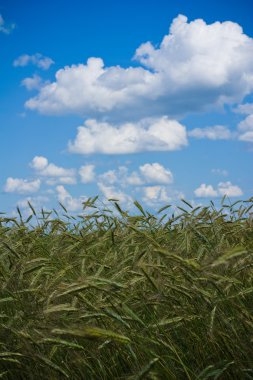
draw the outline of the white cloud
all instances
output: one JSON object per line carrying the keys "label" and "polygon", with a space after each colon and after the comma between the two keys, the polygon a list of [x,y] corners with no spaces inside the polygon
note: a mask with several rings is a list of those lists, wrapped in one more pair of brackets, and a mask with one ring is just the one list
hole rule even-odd
{"label": "white cloud", "polygon": [[220,125],[216,125],[216,126],[207,127],[203,128],[196,128],[188,132],[188,136],[193,137],[200,139],[206,138],[212,140],[224,140],[231,139],[233,135],[231,131],[225,126]]}
{"label": "white cloud", "polygon": [[144,187],[143,190],[144,195],[142,199],[144,199],[142,200],[148,204],[159,203],[165,202],[163,203],[165,203],[169,202],[171,199],[169,196],[167,189],[163,186],[146,186],[148,187]]}
{"label": "white cloud", "polygon": [[16,25],[14,23],[6,25],[6,24],[5,20],[4,20],[2,15],[0,13],[0,32],[4,33],[5,34],[10,34],[15,27]]}
{"label": "white cloud", "polygon": [[149,42],[143,44],[136,50],[135,59],[140,63],[140,67],[133,67],[123,68],[119,66],[105,67],[102,58],[89,58],[86,64],[67,66],[57,72],[55,81],[43,87],[36,96],[26,102],[26,107],[48,114],[80,113],[88,117],[95,117],[103,113],[119,118],[134,116],[140,118],[145,116],[164,115],[179,115],[194,111],[201,111],[212,106],[219,106],[241,102],[244,97],[253,90],[253,39],[244,34],[242,28],[236,23],[230,21],[207,24],[201,18],[188,23],[186,16],[179,15],[172,23],[168,34],[164,36],[160,45],[156,48]]}
{"label": "white cloud", "polygon": [[218,185],[218,190],[219,194],[223,196],[224,195],[231,196],[229,197],[234,197],[243,195],[243,193],[239,186],[234,185],[229,181],[225,182],[220,182]]}
{"label": "white cloud", "polygon": [[195,190],[194,193],[196,197],[201,197],[199,198],[206,197],[216,197],[218,196],[218,192],[212,187],[214,186],[203,184],[201,184],[200,187]]}
{"label": "white cloud", "polygon": [[30,165],[33,169],[40,171],[44,169],[48,166],[48,159],[46,157],[40,156],[35,156],[32,161]]}
{"label": "white cloud", "polygon": [[186,128],[175,120],[170,120],[166,117],[162,117],[158,119],[144,119],[137,123],[127,123],[119,125],[112,125],[106,122],[99,122],[95,120],[87,120],[84,125],[79,127],[75,142],[69,142],[69,151],[73,153],[86,154],[96,153],[113,154],[121,154],[134,153],[144,151],[171,151],[180,149],[187,144]]}
{"label": "white cloud", "polygon": [[49,198],[44,196],[38,196],[34,197],[27,197],[24,199],[18,201],[18,206],[20,207],[31,211],[31,209],[29,207],[28,202],[30,202],[32,206],[36,209],[37,208],[42,208],[45,204],[45,203],[49,202]]}
{"label": "white cloud", "polygon": [[195,196],[200,198],[209,197],[214,197],[228,195],[226,196],[234,197],[243,195],[243,193],[241,189],[236,185],[234,185],[229,181],[225,182],[220,182],[218,185],[217,189],[214,189],[212,185],[201,184],[199,188],[197,188],[194,192]]}
{"label": "white cloud", "polygon": [[30,91],[33,90],[38,90],[42,87],[44,83],[41,77],[36,74],[35,73],[32,77],[28,77],[22,80],[21,85],[22,85],[27,88],[26,89]]}
{"label": "white cloud", "polygon": [[239,140],[249,142],[253,142],[253,113],[252,113],[239,123],[238,127],[239,135]]}
{"label": "white cloud", "polygon": [[105,172],[99,176],[99,180],[104,183],[109,184],[113,184],[120,180],[122,180],[122,178],[119,178],[119,173],[115,173],[117,172],[114,170],[110,170]]}
{"label": "white cloud", "polygon": [[56,185],[57,183],[73,185],[76,184],[76,178],[74,177],[58,177],[56,178],[50,178],[46,180],[46,184],[51,185],[49,186]]}
{"label": "white cloud", "polygon": [[241,114],[253,114],[253,103],[244,103],[246,104],[241,104],[236,107],[233,111]]}
{"label": "white cloud", "polygon": [[173,176],[170,170],[164,168],[161,164],[157,163],[148,164],[148,163],[141,166],[140,167],[140,172],[146,181],[147,182],[155,183],[168,184],[173,183]]}
{"label": "white cloud", "polygon": [[127,175],[126,181],[128,185],[133,186],[139,186],[143,184],[144,182],[141,178],[139,174],[135,171],[134,171],[129,175]]}
{"label": "white cloud", "polygon": [[22,194],[29,193],[33,193],[38,191],[41,183],[39,179],[37,179],[33,181],[29,181],[26,179],[22,179],[9,177],[6,181],[5,188],[4,187],[5,192],[17,193]]}
{"label": "white cloud", "polygon": [[82,202],[85,202],[87,199],[87,197],[83,196],[76,198],[72,197],[70,193],[61,185],[58,185],[56,188],[57,195],[58,201],[64,205],[68,211],[80,211],[82,208]]}
{"label": "white cloud", "polygon": [[79,170],[79,174],[81,178],[81,182],[84,183],[89,183],[94,181],[95,179],[95,170],[94,172],[95,167],[94,165],[90,165],[86,164],[88,165],[81,166]]}
{"label": "white cloud", "polygon": [[58,166],[52,163],[49,163],[47,158],[42,156],[35,156],[30,164],[31,167],[36,170],[37,175],[39,175],[43,177],[51,177],[53,178],[47,180],[48,184],[55,184],[58,182],[68,184],[74,184],[76,183],[75,174],[76,174],[74,169],[68,169],[61,167]]}
{"label": "white cloud", "polygon": [[41,69],[45,70],[49,69],[52,64],[54,64],[54,62],[51,58],[43,56],[43,55],[39,53],[35,53],[37,54],[31,55],[26,54],[19,56],[15,61],[14,59],[13,65],[16,67],[23,67],[29,65],[27,64],[32,64],[36,66]]}
{"label": "white cloud", "polygon": [[100,191],[101,191],[105,198],[105,200],[111,199],[115,199],[119,201],[121,203],[126,203],[130,204],[132,202],[132,198],[117,187],[117,188],[114,186],[107,185],[101,182],[97,182],[99,183],[97,184]]}

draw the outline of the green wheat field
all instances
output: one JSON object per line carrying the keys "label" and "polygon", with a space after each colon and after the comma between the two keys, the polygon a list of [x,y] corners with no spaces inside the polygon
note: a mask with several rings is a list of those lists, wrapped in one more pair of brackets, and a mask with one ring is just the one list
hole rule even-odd
{"label": "green wheat field", "polygon": [[135,211],[130,213],[122,209],[114,199],[108,208],[96,198],[83,203],[83,213],[72,217],[62,205],[60,212],[42,210],[38,214],[31,204],[29,218],[20,215],[12,219],[1,213],[0,224],[0,378],[13,380],[68,379],[163,379],[253,379],[253,217],[253,198],[232,204],[224,197],[219,209],[211,202],[208,207],[195,207],[182,199],[174,214],[168,205],[154,214],[147,213],[138,202],[134,202]]}

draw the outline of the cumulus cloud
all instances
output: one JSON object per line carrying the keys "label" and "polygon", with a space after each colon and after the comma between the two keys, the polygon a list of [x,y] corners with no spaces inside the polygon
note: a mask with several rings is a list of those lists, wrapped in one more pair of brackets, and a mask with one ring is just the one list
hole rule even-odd
{"label": "cumulus cloud", "polygon": [[35,156],[30,164],[31,167],[35,170],[37,175],[44,177],[52,177],[49,179],[47,179],[47,183],[51,185],[55,184],[58,182],[68,184],[75,184],[76,182],[75,174],[76,174],[74,169],[68,169],[61,167],[58,166],[52,163],[49,163],[47,158],[42,156]]}
{"label": "cumulus cloud", "polygon": [[239,140],[249,142],[253,142],[253,113],[248,116],[244,120],[240,122],[238,126],[239,136]]}
{"label": "cumulus cloud", "polygon": [[89,183],[94,181],[95,179],[95,170],[94,172],[95,166],[93,165],[83,165],[85,166],[81,166],[79,170],[79,174],[81,178],[81,182],[84,183]]}
{"label": "cumulus cloud", "polygon": [[31,212],[31,209],[29,208],[28,201],[35,209],[39,208],[43,208],[44,205],[48,202],[49,202],[49,198],[45,196],[43,196],[29,197],[31,196],[27,197],[18,201],[18,206],[26,210]]}
{"label": "cumulus cloud", "polygon": [[15,27],[15,24],[14,23],[8,24],[6,24],[5,20],[4,20],[2,15],[0,13],[0,32],[4,33],[5,34],[10,34]]}
{"label": "cumulus cloud", "polygon": [[117,187],[113,186],[107,185],[101,182],[98,182],[98,187],[102,194],[104,195],[105,199],[105,200],[112,199],[118,200],[121,203],[126,203],[130,204],[132,201],[132,200],[131,196],[130,196]]}
{"label": "cumulus cloud", "polygon": [[148,186],[143,188],[143,194],[144,192],[143,201],[146,202],[148,204],[160,203],[164,202],[165,203],[169,202],[171,199],[169,196],[167,189],[163,186]]}
{"label": "cumulus cloud", "polygon": [[38,191],[40,187],[41,183],[39,179],[33,180],[34,181],[29,181],[26,179],[22,179],[9,177],[8,179],[7,177],[6,183],[4,188],[5,192],[12,193],[17,193],[22,194],[29,193],[33,193]]}
{"label": "cumulus cloud", "polygon": [[239,102],[253,90],[253,39],[244,34],[242,28],[236,23],[228,21],[208,24],[200,18],[189,23],[185,16],[180,15],[173,20],[168,34],[164,36],[161,43],[156,47],[149,42],[143,44],[136,50],[135,57],[140,66],[124,68],[117,66],[105,67],[103,60],[99,58],[89,58],[86,64],[68,66],[56,72],[55,81],[43,87],[37,95],[26,102],[26,107],[48,114],[78,113],[90,117],[95,117],[99,114],[106,114],[120,118],[134,116],[140,118],[145,116],[164,115],[180,115],[194,111],[201,111],[211,107]]}
{"label": "cumulus cloud", "polygon": [[199,188],[197,188],[194,192],[195,196],[200,198],[211,197],[215,197],[222,196],[226,195],[231,197],[235,197],[243,195],[243,193],[239,186],[235,185],[234,185],[229,181],[225,182],[220,182],[218,185],[217,189],[214,189],[212,185],[201,184]]}
{"label": "cumulus cloud", "polygon": [[37,53],[33,55],[29,55],[27,54],[21,55],[16,59],[15,59],[13,63],[14,67],[22,67],[32,64],[36,66],[41,69],[45,70],[49,69],[52,64],[54,64],[54,62],[51,58],[43,56],[42,54],[38,53]]}
{"label": "cumulus cloud", "polygon": [[226,140],[231,139],[233,135],[231,131],[225,126],[220,125],[216,125],[216,126],[207,127],[203,128],[196,128],[188,132],[188,136],[193,137],[199,139],[204,139],[204,138],[212,140]]}
{"label": "cumulus cloud", "polygon": [[244,194],[243,193],[239,186],[235,185],[231,185],[233,184],[229,181],[225,182],[222,182],[218,184],[218,190],[219,194],[223,196],[226,195],[232,197],[240,196]]}
{"label": "cumulus cloud", "polygon": [[166,117],[162,117],[155,119],[145,119],[135,123],[126,123],[119,125],[113,125],[106,122],[100,122],[90,119],[85,122],[84,126],[80,126],[75,140],[69,143],[69,151],[73,153],[86,154],[98,153],[111,154],[120,154],[135,153],[145,151],[170,151],[177,150],[187,145],[187,141],[186,130],[184,126],[175,120],[170,120]]}
{"label": "cumulus cloud", "polygon": [[30,91],[33,90],[38,90],[45,84],[40,76],[36,74],[35,74],[31,77],[24,78],[21,82],[21,85],[25,87],[26,89]]}
{"label": "cumulus cloud", "polygon": [[121,166],[116,170],[109,170],[99,175],[99,182],[108,186],[114,185],[118,187],[121,187],[125,188],[129,186],[141,186],[148,183],[159,184],[171,184],[173,181],[173,175],[171,171],[158,163],[146,163],[146,164],[139,166],[138,170],[130,172],[126,166]]}
{"label": "cumulus cloud", "polygon": [[127,176],[126,181],[128,185],[133,186],[139,186],[143,184],[144,182],[144,181],[136,171],[134,171],[128,175]]}
{"label": "cumulus cloud", "polygon": [[166,186],[157,185],[155,186],[147,186],[142,188],[143,195],[142,197],[142,201],[146,203],[148,206],[152,207],[156,207],[167,204],[179,199],[184,198],[184,194],[181,192],[173,189]]}
{"label": "cumulus cloud", "polygon": [[216,197],[218,196],[218,192],[214,189],[212,185],[201,184],[200,187],[195,190],[194,193],[196,197],[201,197],[199,198],[206,197]]}
{"label": "cumulus cloud", "polygon": [[72,197],[70,193],[67,191],[63,185],[58,185],[56,188],[57,197],[58,201],[64,205],[68,211],[80,211],[82,208],[82,203],[86,201],[87,199],[87,197],[83,196],[76,198]]}
{"label": "cumulus cloud", "polygon": [[236,107],[233,111],[237,113],[244,114],[253,114],[253,103],[244,103],[246,104],[241,104]]}
{"label": "cumulus cloud", "polygon": [[103,182],[103,183],[112,184],[117,183],[115,182],[121,181],[121,183],[123,179],[121,173],[120,169],[119,169],[117,174],[116,171],[117,170],[109,170],[103,173],[99,176],[99,180]]}
{"label": "cumulus cloud", "polygon": [[164,168],[161,164],[157,163],[152,163],[154,164],[146,164],[142,166],[140,166],[140,172],[144,178],[146,182],[156,183],[169,184],[173,182],[173,176],[171,171],[167,169]]}

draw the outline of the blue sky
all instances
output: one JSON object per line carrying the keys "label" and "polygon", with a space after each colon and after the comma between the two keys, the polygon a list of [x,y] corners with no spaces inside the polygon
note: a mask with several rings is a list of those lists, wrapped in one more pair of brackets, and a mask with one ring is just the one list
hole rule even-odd
{"label": "blue sky", "polygon": [[2,49],[0,64],[1,85],[0,90],[0,130],[1,148],[0,197],[1,211],[12,212],[18,204],[25,212],[28,200],[37,207],[55,208],[60,200],[72,213],[80,211],[81,204],[87,197],[99,194],[101,200],[117,198],[125,208],[130,208],[134,199],[139,200],[146,208],[157,209],[168,203],[177,204],[182,197],[196,204],[203,204],[212,199],[217,201],[226,193],[232,201],[250,198],[253,194],[252,170],[253,136],[253,42],[252,4],[250,0],[205,2],[193,0],[135,2],[131,1],[97,1],[92,3],[80,1],[41,2],[9,0],[1,0],[0,5],[0,38]]}

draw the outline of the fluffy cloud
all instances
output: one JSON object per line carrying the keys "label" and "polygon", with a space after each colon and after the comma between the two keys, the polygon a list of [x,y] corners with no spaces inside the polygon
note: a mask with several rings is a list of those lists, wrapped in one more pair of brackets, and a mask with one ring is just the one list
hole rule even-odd
{"label": "fluffy cloud", "polygon": [[201,184],[200,187],[195,190],[194,193],[196,197],[201,197],[199,198],[206,197],[216,197],[218,196],[218,192],[212,187],[214,186],[203,184]]}
{"label": "fluffy cloud", "polygon": [[51,178],[47,180],[47,183],[51,185],[55,184],[58,182],[68,184],[74,184],[76,183],[75,174],[75,170],[73,169],[66,169],[58,166],[52,163],[49,163],[47,158],[42,156],[35,156],[30,164],[31,167],[36,170],[37,175],[39,175],[43,177],[51,177]]}
{"label": "fluffy cloud", "polygon": [[220,106],[241,101],[253,88],[253,40],[243,33],[242,29],[238,24],[231,22],[216,22],[210,25],[200,18],[189,23],[185,16],[180,15],[172,21],[168,35],[164,36],[160,45],[156,48],[149,42],[143,44],[136,50],[135,59],[140,63],[140,67],[133,67],[123,68],[119,66],[105,67],[102,58],[89,58],[86,64],[67,66],[57,72],[55,81],[43,87],[36,96],[27,101],[26,106],[42,113],[51,114],[80,113],[88,117],[95,117],[99,114],[105,113],[112,116],[123,118],[151,116],[158,115],[179,115],[194,111],[201,111],[212,106]]}
{"label": "fluffy cloud", "polygon": [[5,192],[17,193],[22,194],[29,193],[33,193],[38,191],[41,183],[39,179],[37,179],[33,181],[29,181],[26,179],[21,179],[9,177],[6,181],[5,188],[4,187]]}
{"label": "fluffy cloud", "polygon": [[31,214],[31,209],[29,208],[28,201],[35,209],[40,208],[44,208],[42,207],[46,204],[45,203],[49,202],[49,198],[45,196],[41,196],[31,197],[30,196],[18,201],[18,206],[26,210],[26,211],[30,211]]}
{"label": "fluffy cloud", "polygon": [[134,186],[134,187],[143,185],[147,183],[160,184],[171,184],[173,181],[173,176],[172,172],[164,167],[160,164],[156,163],[146,163],[146,164],[139,166],[138,170],[129,173],[128,168],[124,166],[120,166],[117,170],[109,170],[99,175],[99,182],[106,185],[106,186],[117,185],[117,187],[121,187],[125,188],[129,186]]}
{"label": "fluffy cloud", "polygon": [[244,103],[246,104],[241,104],[234,109],[234,113],[235,112],[242,114],[253,114],[253,103]]}
{"label": "fluffy cloud", "polygon": [[229,181],[225,182],[222,182],[218,184],[218,191],[221,196],[228,195],[226,196],[234,197],[243,195],[243,193],[239,186],[234,185]]}
{"label": "fluffy cloud", "polygon": [[152,163],[154,164],[146,164],[142,166],[140,166],[140,172],[146,181],[146,182],[157,183],[165,184],[169,184],[173,182],[173,176],[170,170],[164,168],[161,164],[157,163]]}
{"label": "fluffy cloud", "polygon": [[142,188],[143,195],[142,197],[142,201],[146,203],[148,206],[153,207],[159,207],[159,206],[167,204],[185,197],[183,193],[169,188],[165,186],[155,185],[157,186],[147,186]]}
{"label": "fluffy cloud", "polygon": [[168,194],[168,193],[167,189],[163,186],[147,186],[149,187],[144,187],[143,190],[144,195],[142,199],[145,202],[148,204],[160,203],[164,202],[165,203],[169,202],[171,199]]}
{"label": "fluffy cloud", "polygon": [[249,142],[253,142],[253,113],[248,116],[244,120],[240,122],[238,126],[239,136],[239,140]]}
{"label": "fluffy cloud", "polygon": [[[120,181],[121,183],[125,180],[122,178],[121,171],[119,168],[118,173],[116,173],[116,170],[109,170],[106,172],[105,172],[99,176],[99,180],[103,183],[109,184],[113,184]],[[124,168],[127,170],[125,167]]]}
{"label": "fluffy cloud", "polygon": [[30,91],[33,90],[39,90],[42,86],[44,82],[43,82],[41,77],[36,74],[35,73],[32,77],[28,77],[22,80],[21,85],[25,87],[26,87],[26,89]]}
{"label": "fluffy cloud", "polygon": [[243,193],[241,189],[236,185],[234,185],[229,181],[225,182],[220,182],[218,185],[217,190],[212,187],[214,186],[203,184],[201,184],[199,188],[197,188],[194,192],[195,196],[200,198],[209,197],[214,197],[228,195],[226,196],[234,197],[243,195]]}
{"label": "fluffy cloud", "polygon": [[186,128],[175,120],[170,120],[166,117],[162,117],[157,119],[145,119],[135,123],[127,123],[119,125],[112,125],[106,122],[99,122],[95,120],[87,120],[84,125],[79,127],[75,141],[69,143],[69,151],[73,153],[86,154],[96,153],[113,154],[120,154],[135,153],[143,151],[173,151],[181,148],[187,144]]}
{"label": "fluffy cloud", "polygon": [[107,185],[101,182],[98,182],[98,187],[100,191],[101,191],[105,198],[105,200],[111,199],[115,199],[119,201],[121,203],[126,203],[130,204],[132,202],[132,198],[117,187],[117,188],[114,186]]}
{"label": "fluffy cloud", "polygon": [[232,134],[230,130],[225,126],[220,125],[216,125],[216,126],[207,127],[203,128],[196,128],[188,132],[188,136],[200,139],[206,138],[212,140],[226,140],[232,138]]}
{"label": "fluffy cloud", "polygon": [[0,32],[4,33],[5,34],[10,34],[15,27],[15,24],[14,23],[7,25],[6,24],[5,20],[4,20],[2,15],[0,13]]}
{"label": "fluffy cloud", "polygon": [[16,67],[23,67],[29,65],[27,64],[32,64],[36,66],[41,69],[45,70],[49,69],[52,64],[54,64],[54,62],[51,58],[43,56],[43,55],[39,53],[35,53],[37,54],[31,55],[26,54],[19,56],[15,61],[14,59],[13,65]]}
{"label": "fluffy cloud", "polygon": [[81,166],[79,170],[79,174],[81,178],[81,182],[84,183],[89,183],[94,181],[95,179],[95,170],[94,172],[95,166],[93,165],[83,165],[85,166]]}
{"label": "fluffy cloud", "polygon": [[136,171],[133,171],[131,174],[127,175],[126,182],[128,185],[133,186],[139,186],[143,184],[144,182],[140,176]]}
{"label": "fluffy cloud", "polygon": [[82,208],[82,202],[85,202],[87,199],[87,197],[83,196],[76,198],[72,197],[70,193],[61,185],[59,185],[56,187],[57,197],[58,201],[64,205],[68,211],[80,211]]}

